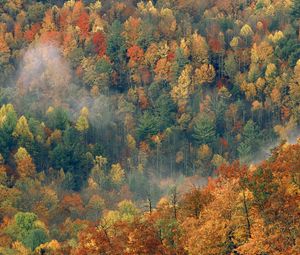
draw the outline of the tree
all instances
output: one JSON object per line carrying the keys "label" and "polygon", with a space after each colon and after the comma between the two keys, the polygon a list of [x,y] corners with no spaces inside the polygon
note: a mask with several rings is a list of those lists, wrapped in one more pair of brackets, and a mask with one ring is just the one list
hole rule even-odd
{"label": "tree", "polygon": [[154,107],[155,115],[158,119],[160,126],[160,130],[164,130],[169,127],[170,127],[174,124],[175,120],[177,107],[176,106],[169,95],[167,94],[161,94],[154,103]]}
{"label": "tree", "polygon": [[46,6],[39,2],[38,2],[29,6],[27,13],[27,17],[31,24],[32,23],[37,23],[42,21],[44,16],[44,13],[46,9]]}
{"label": "tree", "polygon": [[0,152],[4,157],[4,158],[8,157],[8,155],[15,142],[11,139],[13,133],[15,129],[17,121],[17,115],[15,111],[13,106],[10,104],[6,104],[8,105],[3,105],[0,110]]}
{"label": "tree", "polygon": [[105,177],[106,171],[107,158],[100,156],[96,156],[95,160],[94,161],[94,166],[91,171],[91,177],[96,184],[97,184],[99,188],[104,188],[106,183],[106,177],[107,179],[106,175]]}
{"label": "tree", "polygon": [[226,73],[232,81],[234,80],[235,76],[239,70],[237,61],[236,60],[233,54],[229,54],[225,60],[225,71]]}
{"label": "tree", "polygon": [[172,10],[168,8],[162,8],[160,11],[160,17],[161,19],[158,25],[158,27],[160,31],[163,35],[167,37],[171,37],[174,33],[176,30],[177,26],[176,19],[174,15]]}
{"label": "tree", "polygon": [[300,18],[300,1],[298,0],[293,0],[292,8],[291,9],[291,13],[292,17],[296,20]]}
{"label": "tree", "polygon": [[104,33],[99,31],[100,32],[96,32],[93,36],[93,43],[96,51],[99,57],[103,57],[106,53],[107,44],[106,39],[106,35],[105,37]]}
{"label": "tree", "polygon": [[46,230],[40,229],[35,229],[31,231],[30,232],[26,237],[23,242],[25,246],[31,248],[29,249],[33,250],[41,244],[45,243],[48,241],[48,237],[45,231]]}
{"label": "tree", "polygon": [[32,42],[34,39],[36,35],[39,31],[41,29],[41,25],[38,23],[34,24],[33,24],[30,29],[26,30],[24,33],[24,37],[28,42]]}
{"label": "tree", "polygon": [[123,28],[121,23],[117,20],[115,20],[111,26],[110,31],[110,33],[108,37],[107,48],[107,52],[112,61],[117,65],[120,65],[124,60],[126,56],[126,52],[125,41],[124,37],[122,36],[122,32]]}
{"label": "tree", "polygon": [[108,87],[109,83],[109,79],[112,72],[112,67],[108,60],[103,57],[103,58],[99,59],[96,57],[87,57],[89,58],[84,58],[81,62],[81,68],[82,66],[84,72],[83,75],[83,80],[91,89],[96,88],[101,92],[107,92]]}
{"label": "tree", "polygon": [[145,221],[138,219],[133,222],[134,223],[130,226],[129,235],[129,239],[126,249],[127,247],[128,254],[138,255],[139,254],[166,254],[167,250],[166,249],[162,243],[156,230],[155,227],[151,221]]}
{"label": "tree", "polygon": [[262,41],[258,46],[255,42],[253,45],[251,51],[251,63],[256,64],[269,63],[271,60],[273,56],[273,47],[266,41]]}
{"label": "tree", "polygon": [[175,56],[176,63],[173,68],[174,70],[176,80],[178,79],[184,68],[189,62],[188,58],[187,57],[184,53],[184,50],[180,47],[176,49]]}
{"label": "tree", "polygon": [[114,79],[113,80],[115,84],[116,85],[117,85],[121,88],[125,86],[126,84],[127,79],[126,60],[126,42],[124,37],[122,34],[123,30],[123,26],[119,20],[115,20],[110,27],[107,42],[107,53],[113,63],[113,71],[114,69],[113,75]]}
{"label": "tree", "polygon": [[297,103],[300,97],[299,84],[300,86],[300,62],[299,59],[294,69],[294,76],[291,80],[290,85],[290,89],[291,107],[292,105],[291,109],[295,118],[299,119],[299,108],[298,103]]}
{"label": "tree", "polygon": [[0,70],[2,74],[2,77],[0,78],[1,84],[4,84],[5,81],[10,78],[10,76],[14,70],[13,66],[10,63],[11,56],[10,49],[5,39],[4,35],[0,35]]}
{"label": "tree", "polygon": [[252,36],[253,36],[254,33],[253,32],[252,28],[247,24],[245,24],[241,29],[240,33],[243,37],[248,38]]}
{"label": "tree", "polygon": [[49,107],[46,114],[47,116],[47,124],[51,129],[56,130],[54,129],[64,130],[68,128],[69,126],[69,120],[68,113],[65,108],[59,107],[55,108],[51,107]]}
{"label": "tree", "polygon": [[184,240],[186,240],[185,246],[189,254],[226,254],[234,253],[234,251],[239,242],[246,242],[245,234],[246,230],[244,222],[243,211],[241,207],[241,201],[239,197],[239,187],[234,179],[225,181],[221,181],[220,186],[207,187],[205,192],[208,192],[208,197],[209,199],[204,206],[198,219],[192,218],[186,218],[183,224],[183,228],[185,232]]}
{"label": "tree", "polygon": [[78,234],[78,244],[74,252],[75,255],[95,255],[103,253],[106,253],[112,250],[111,243],[109,235],[108,237],[106,231],[100,228],[92,227],[90,227],[82,231]]}
{"label": "tree", "polygon": [[41,228],[38,223],[37,215],[33,213],[27,212],[18,212],[14,217],[14,222],[6,228],[7,233],[15,240],[17,240],[21,242],[27,247],[33,250],[38,246],[43,243],[45,243],[48,239],[45,229]]}
{"label": "tree", "polygon": [[80,218],[84,210],[83,206],[83,202],[79,194],[77,193],[73,193],[69,195],[65,195],[62,199],[60,206],[60,209],[62,213],[66,213],[66,215],[73,218],[73,219]]}
{"label": "tree", "polygon": [[158,133],[160,129],[160,125],[156,117],[149,111],[145,111],[145,112],[138,120],[137,135],[139,139],[139,140],[143,140],[147,138],[151,138],[149,137]]}
{"label": "tree", "polygon": [[171,78],[171,74],[172,66],[170,62],[167,58],[160,58],[156,63],[156,65],[154,69],[155,75],[155,81],[169,81]]}
{"label": "tree", "polygon": [[204,64],[195,70],[195,75],[194,80],[195,84],[201,85],[205,83],[210,83],[215,79],[216,73],[213,65],[208,64]]}
{"label": "tree", "polygon": [[118,213],[121,220],[131,222],[133,221],[135,216],[137,216],[139,211],[135,204],[132,201],[128,200],[124,200],[118,203]]}
{"label": "tree", "polygon": [[76,125],[76,129],[80,132],[86,132],[86,131],[89,127],[89,123],[88,119],[89,111],[87,107],[83,107],[81,110],[79,118],[77,120]]}
{"label": "tree", "polygon": [[177,220],[178,208],[179,194],[176,186],[175,186],[171,188],[170,193],[170,201],[172,208],[173,216],[175,220]]}
{"label": "tree", "polygon": [[99,220],[99,216],[100,217],[102,213],[105,208],[105,200],[99,195],[93,194],[95,195],[92,195],[86,207],[87,211],[88,217],[90,220],[95,221]]}
{"label": "tree", "polygon": [[192,81],[192,66],[190,65],[186,65],[181,74],[178,80],[177,85],[173,87],[171,91],[171,95],[173,99],[178,105],[181,112],[184,112],[184,108],[185,109],[188,102],[189,97],[192,93],[194,90],[194,85]]}
{"label": "tree", "polygon": [[128,20],[124,23],[124,36],[126,39],[127,45],[132,45],[136,44],[140,37],[142,32],[141,29],[141,25],[142,21],[141,18],[137,18],[130,16]]}
{"label": "tree", "polygon": [[87,37],[89,32],[90,25],[89,22],[89,18],[90,18],[87,12],[83,11],[80,15],[76,23],[76,25],[80,28],[81,36],[83,39]]}
{"label": "tree", "polygon": [[21,116],[18,121],[16,125],[16,127],[13,134],[14,136],[23,140],[33,140],[33,135],[30,130],[29,127],[27,120],[25,116]]}
{"label": "tree", "polygon": [[292,17],[292,18],[295,22],[297,26],[298,24],[298,36],[300,36],[300,21],[299,23],[300,15],[300,1],[298,0],[293,0],[292,5],[292,7],[290,13]]}
{"label": "tree", "polygon": [[200,35],[196,33],[195,32],[192,36],[191,41],[191,54],[193,62],[194,63],[199,66],[200,65],[208,62],[208,46],[206,41],[205,38]]}
{"label": "tree", "polygon": [[191,216],[196,218],[196,220],[199,216],[201,212],[210,201],[212,199],[212,195],[208,192],[205,191],[207,190],[203,190],[194,186],[189,192],[185,193],[183,197],[180,202],[180,205],[183,211],[183,214],[187,216],[185,217],[189,217]]}
{"label": "tree", "polygon": [[144,53],[142,49],[138,46],[136,45],[134,45],[127,50],[127,55],[130,59],[128,65],[132,68],[136,66],[134,65],[139,65],[143,59]]}
{"label": "tree", "polygon": [[136,83],[141,84],[144,79],[146,81],[149,80],[145,75],[146,73],[145,71],[147,70],[146,67],[145,68],[143,64],[144,60],[144,51],[139,46],[135,45],[132,45],[127,51],[127,55],[129,58],[128,66],[131,70],[131,76],[132,80]]}
{"label": "tree", "polygon": [[25,148],[21,147],[20,147],[14,156],[17,164],[17,169],[18,173],[21,178],[28,177],[34,177],[36,172],[36,168],[31,157]]}
{"label": "tree", "polygon": [[197,141],[195,142],[201,145],[202,144],[211,144],[215,141],[216,137],[216,132],[214,120],[209,116],[201,115],[195,122],[192,137]]}
{"label": "tree", "polygon": [[112,183],[116,185],[120,185],[124,180],[125,175],[125,171],[124,170],[119,163],[115,164],[112,164],[110,172],[110,176]]}
{"label": "tree", "polygon": [[238,148],[239,155],[242,160],[248,161],[255,157],[256,153],[258,153],[261,141],[260,134],[258,128],[255,123],[251,120],[249,120],[246,124],[243,129],[242,136],[242,140]]}

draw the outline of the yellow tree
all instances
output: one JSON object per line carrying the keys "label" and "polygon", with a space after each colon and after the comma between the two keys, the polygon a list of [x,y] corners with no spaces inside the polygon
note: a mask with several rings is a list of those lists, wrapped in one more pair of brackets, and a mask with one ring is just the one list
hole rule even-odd
{"label": "yellow tree", "polygon": [[25,148],[21,147],[20,147],[16,153],[14,157],[17,164],[17,171],[19,175],[21,178],[28,177],[32,177],[34,176],[36,172],[36,168],[30,155]]}
{"label": "yellow tree", "polygon": [[272,41],[272,42],[276,44],[277,43],[283,38],[284,38],[284,35],[282,31],[277,31],[273,34],[270,34],[268,37],[268,39]]}
{"label": "yellow tree", "polygon": [[267,66],[267,68],[265,72],[265,77],[267,81],[272,81],[272,79],[274,79],[277,73],[277,68],[275,64],[271,63],[270,62]]}
{"label": "yellow tree", "polygon": [[125,176],[125,172],[124,170],[119,163],[115,164],[112,164],[110,172],[110,176],[111,180],[114,184],[119,185],[123,182]]}
{"label": "yellow tree", "polygon": [[171,95],[173,99],[178,105],[181,111],[183,112],[185,108],[188,101],[188,99],[190,95],[193,91],[194,90],[192,81],[191,77],[192,71],[192,66],[190,65],[186,65],[179,78],[176,86],[173,87],[171,91]]}
{"label": "yellow tree", "polygon": [[161,21],[160,19],[159,25],[159,29],[162,33],[163,34],[168,37],[173,35],[175,31],[177,26],[176,19],[174,15],[172,10],[168,8],[162,8],[160,11]]}
{"label": "yellow tree", "polygon": [[18,138],[21,138],[26,139],[33,140],[33,135],[30,130],[29,127],[27,120],[25,116],[21,116],[18,121],[15,129],[13,133],[13,137],[14,136]]}
{"label": "yellow tree", "polygon": [[252,28],[247,24],[246,24],[241,28],[240,32],[241,36],[246,37],[244,38],[249,38],[249,37],[253,36],[254,33],[253,32]]}
{"label": "yellow tree", "polygon": [[0,37],[0,62],[3,63],[8,63],[9,61],[10,54],[10,50],[8,46],[6,41],[5,40],[4,36],[1,32]]}
{"label": "yellow tree", "polygon": [[155,75],[155,80],[157,81],[166,80],[170,80],[172,64],[171,63],[167,58],[162,58],[158,60],[154,69]]}
{"label": "yellow tree", "polygon": [[123,34],[126,39],[127,44],[130,46],[137,44],[137,40],[139,39],[141,34],[141,30],[140,27],[142,22],[141,18],[129,17],[129,18],[124,24],[124,30],[125,30]]}
{"label": "yellow tree", "polygon": [[205,206],[200,214],[199,219],[195,220],[186,219],[183,223],[183,228],[185,231],[186,236],[184,239],[184,244],[188,254],[195,255],[199,254],[204,255],[232,254],[234,247],[239,243],[246,242],[248,233],[246,217],[244,210],[244,200],[248,200],[252,197],[250,195],[246,195],[246,199],[240,192],[240,188],[236,179],[228,181],[226,180],[221,183],[211,191],[212,198],[210,203]]}
{"label": "yellow tree", "polygon": [[255,96],[256,98],[257,93],[256,88],[254,83],[247,83],[245,80],[240,86],[241,90],[244,91],[245,94],[248,101],[252,100]]}
{"label": "yellow tree", "polygon": [[149,47],[147,49],[145,53],[145,63],[153,68],[155,65],[158,59],[160,58],[159,53],[159,46],[155,43],[151,43]]}
{"label": "yellow tree", "polygon": [[195,70],[194,80],[195,84],[197,84],[201,85],[205,83],[210,83],[214,80],[216,73],[213,65],[209,64],[202,64],[200,67]]}
{"label": "yellow tree", "polygon": [[192,36],[190,46],[191,50],[191,54],[193,61],[196,65],[200,65],[208,62],[208,46],[206,41],[204,37],[203,37],[197,33],[194,33]]}
{"label": "yellow tree", "polygon": [[136,141],[132,135],[130,134],[129,133],[126,137],[127,143],[127,145],[130,151],[132,152],[136,150]]}
{"label": "yellow tree", "polygon": [[268,63],[271,61],[273,54],[273,48],[268,42],[264,41],[258,45],[255,42],[253,45],[251,51],[251,60],[252,64],[263,64]]}
{"label": "yellow tree", "polygon": [[105,174],[106,167],[107,161],[108,163],[107,158],[106,158],[102,156],[96,156],[94,162],[94,166],[91,171],[89,182],[90,182],[91,186],[93,186],[96,188],[102,188],[102,185],[105,181],[107,177]]}
{"label": "yellow tree", "polygon": [[3,105],[0,109],[0,127],[2,127],[2,126],[7,120],[7,115],[10,113],[14,115],[15,117],[16,113],[12,104],[6,104],[8,105]]}
{"label": "yellow tree", "polygon": [[79,118],[77,120],[76,125],[76,129],[80,132],[84,132],[89,128],[89,124],[88,119],[89,111],[87,107],[83,107],[81,110]]}

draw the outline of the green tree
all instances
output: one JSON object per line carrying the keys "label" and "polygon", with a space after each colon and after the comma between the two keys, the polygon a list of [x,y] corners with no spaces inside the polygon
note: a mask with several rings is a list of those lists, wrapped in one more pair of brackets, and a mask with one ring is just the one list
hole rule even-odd
{"label": "green tree", "polygon": [[122,35],[123,27],[120,21],[119,20],[115,20],[112,24],[110,28],[110,33],[108,39],[107,48],[107,52],[110,58],[113,60],[114,64],[121,64],[126,58],[126,52],[125,39]]}
{"label": "green tree", "polygon": [[124,83],[126,86],[126,82],[128,79],[128,74],[126,68],[126,42],[124,37],[122,34],[123,30],[123,26],[119,20],[115,20],[112,24],[110,28],[110,30],[107,42],[107,53],[113,63],[113,69],[115,74],[118,79],[115,80],[115,85],[116,85],[121,88],[124,87]]}
{"label": "green tree", "polygon": [[215,122],[210,116],[202,115],[196,120],[194,125],[192,137],[194,138],[199,145],[204,144],[211,144],[215,141],[216,137],[216,129]]}
{"label": "green tree", "polygon": [[39,224],[38,219],[36,214],[29,212],[19,212],[14,216],[14,219],[13,223],[9,225],[6,229],[6,233],[7,233],[15,240],[17,240],[23,243],[24,245],[33,250],[38,246],[43,243],[45,243],[48,239],[48,237],[44,229],[39,226]]}
{"label": "green tree", "polygon": [[173,125],[175,121],[176,113],[176,106],[170,96],[165,94],[161,94],[155,102],[154,105],[154,111],[160,125],[160,131],[161,131]]}
{"label": "green tree", "polygon": [[298,30],[298,36],[300,36],[300,0],[294,0],[293,3],[291,10],[291,15],[293,22],[297,28]]}
{"label": "green tree", "polygon": [[299,20],[300,18],[300,0],[294,0],[292,5],[291,12],[290,12],[293,19],[295,20]]}
{"label": "green tree", "polygon": [[40,22],[42,21],[44,17],[44,13],[46,9],[46,6],[39,2],[33,4],[28,7],[27,14],[26,16],[29,22],[31,23],[35,23]]}
{"label": "green tree", "polygon": [[3,111],[3,115],[0,113],[2,121],[1,120],[0,131],[0,152],[3,156],[5,158],[9,157],[9,153],[13,147],[14,147],[15,143],[14,139],[12,139],[12,134],[15,129],[17,121],[17,115],[13,107],[14,106],[7,104],[9,105],[5,105],[1,108],[0,112]]}
{"label": "green tree", "polygon": [[80,136],[78,136],[78,132],[75,128],[71,127],[64,131],[64,135],[61,143],[57,144],[49,153],[49,157],[52,165],[56,170],[63,169],[66,173],[71,172],[74,178],[74,184],[73,189],[77,190],[81,188],[82,182],[86,180],[88,173],[92,166],[92,162],[89,157],[87,153],[87,147],[82,144]]}
{"label": "green tree", "polygon": [[292,30],[285,32],[285,37],[278,41],[277,45],[275,49],[275,54],[278,59],[287,60],[288,60],[290,66],[293,67],[295,66],[297,62],[300,57],[300,45],[298,41],[297,35],[294,29],[290,29]]}
{"label": "green tree", "polygon": [[189,64],[189,61],[187,57],[185,56],[182,48],[178,48],[176,51],[175,56],[176,62],[174,66],[174,71],[176,75],[175,80],[177,81],[183,70],[186,65]]}
{"label": "green tree", "polygon": [[138,121],[137,134],[139,139],[142,140],[143,140],[150,137],[148,136],[151,136],[158,133],[160,129],[160,124],[156,116],[151,113],[150,111],[146,111],[139,119]]}
{"label": "green tree", "polygon": [[63,130],[67,129],[67,126],[68,128],[70,124],[69,121],[68,112],[64,109],[61,107],[55,108],[50,107],[47,112],[47,124],[50,128],[54,130],[56,129]]}
{"label": "green tree", "polygon": [[41,244],[42,244],[48,241],[48,237],[45,231],[46,230],[40,229],[35,229],[31,231],[30,231],[26,237],[25,237],[23,241],[24,245],[33,250]]}
{"label": "green tree", "polygon": [[225,60],[225,71],[228,76],[229,76],[232,81],[234,81],[235,76],[239,70],[238,68],[238,64],[233,54],[229,54]]}
{"label": "green tree", "polygon": [[243,161],[250,162],[255,156],[259,151],[261,142],[261,139],[259,130],[256,124],[251,120],[249,120],[244,127],[242,134],[242,137],[241,142],[238,147],[238,150],[239,156]]}

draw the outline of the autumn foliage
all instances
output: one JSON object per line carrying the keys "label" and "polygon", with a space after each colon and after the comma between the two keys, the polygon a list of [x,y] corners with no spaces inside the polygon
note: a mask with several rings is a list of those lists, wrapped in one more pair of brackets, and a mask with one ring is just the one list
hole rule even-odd
{"label": "autumn foliage", "polygon": [[300,125],[300,87],[299,0],[270,1],[204,0],[153,1],[119,0],[104,1],[98,0],[39,1],[1,0],[0,6],[0,254],[11,255],[122,254],[145,255],[263,255],[300,254],[299,223],[299,189],[300,149],[298,138]]}

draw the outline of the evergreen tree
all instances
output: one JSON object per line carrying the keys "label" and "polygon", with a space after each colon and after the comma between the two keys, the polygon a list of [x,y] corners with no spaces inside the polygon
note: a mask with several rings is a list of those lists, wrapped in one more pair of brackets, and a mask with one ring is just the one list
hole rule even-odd
{"label": "evergreen tree", "polygon": [[294,0],[292,5],[291,12],[290,12],[293,19],[297,21],[300,19],[300,0]]}
{"label": "evergreen tree", "polygon": [[252,120],[249,120],[244,127],[242,134],[242,140],[238,148],[239,157],[243,160],[247,162],[251,161],[259,151],[260,146],[261,142],[260,138],[261,139],[258,127],[257,126]]}
{"label": "evergreen tree", "polygon": [[158,133],[160,129],[160,125],[158,120],[151,112],[147,111],[139,118],[139,123],[137,129],[137,133],[139,140],[143,140],[150,137],[151,136]]}
{"label": "evergreen tree", "polygon": [[215,141],[216,137],[216,129],[214,120],[209,116],[202,115],[200,118],[196,120],[194,127],[192,136],[196,141],[199,145],[204,144],[211,144]]}
{"label": "evergreen tree", "polygon": [[119,20],[115,20],[112,24],[110,30],[110,34],[108,38],[107,48],[107,52],[109,56],[113,61],[116,66],[120,65],[126,58],[126,52],[125,39],[122,35],[123,27],[120,21]]}

